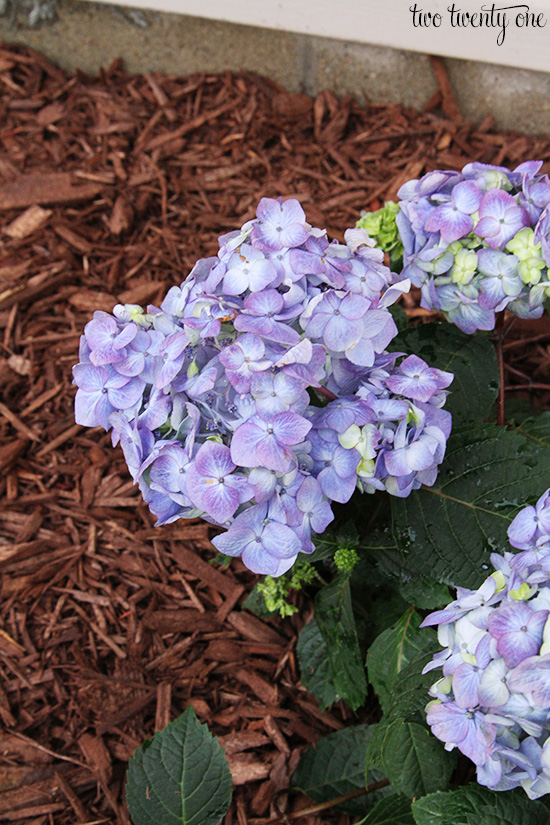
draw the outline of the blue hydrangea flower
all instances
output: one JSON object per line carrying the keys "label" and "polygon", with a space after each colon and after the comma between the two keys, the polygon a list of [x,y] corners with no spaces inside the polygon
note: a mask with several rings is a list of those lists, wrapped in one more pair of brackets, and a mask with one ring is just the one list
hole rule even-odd
{"label": "blue hydrangea flower", "polygon": [[399,211],[395,218],[396,229],[404,248],[401,277],[421,288],[423,307],[442,312],[447,319],[469,335],[479,329],[494,329],[495,313],[505,309],[524,318],[537,318],[542,315],[544,302],[550,294],[550,177],[540,173],[541,161],[528,161],[513,170],[481,163],[469,163],[459,172],[430,171],[420,179],[407,182],[399,191]]}
{"label": "blue hydrangea flower", "polygon": [[422,625],[436,625],[443,651],[435,655],[423,672],[442,667],[443,675],[429,690],[434,700],[427,705],[427,720],[434,734],[444,742],[447,749],[456,747],[476,764],[478,782],[495,790],[504,790],[521,786],[532,799],[550,793],[550,490],[546,490],[535,507],[527,506],[518,513],[508,531],[510,543],[522,551],[518,553],[493,554],[491,558],[495,570],[476,592],[459,588],[456,600],[445,608],[429,615]]}
{"label": "blue hydrangea flower", "polygon": [[[298,201],[263,198],[254,219],[220,238],[218,255],[199,261],[181,287],[171,287],[159,307],[116,306],[112,314],[96,313],[83,332],[79,363],[74,369],[76,421],[113,430],[113,443],[121,444],[131,474],[160,525],[198,515],[228,530],[213,541],[222,552],[239,557],[255,572],[279,576],[293,564],[298,552],[314,551],[313,534],[324,531],[333,518],[332,501],[346,503],[356,490],[367,492],[382,489],[401,497],[423,484],[433,485],[451,427],[451,415],[442,409],[452,375],[431,368],[419,358],[384,351],[398,330],[388,309],[410,285],[406,282],[395,283],[379,252],[362,229],[347,231],[344,243],[329,242],[325,231],[311,228]],[[468,183],[454,200],[463,210],[476,185]],[[444,176],[436,186],[444,194],[451,178]]]}

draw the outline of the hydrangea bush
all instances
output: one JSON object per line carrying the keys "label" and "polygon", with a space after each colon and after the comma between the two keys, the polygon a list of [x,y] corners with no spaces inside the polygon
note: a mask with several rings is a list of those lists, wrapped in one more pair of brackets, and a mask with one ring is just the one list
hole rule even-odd
{"label": "hydrangea bush", "polygon": [[291,568],[299,553],[313,552],[312,533],[322,533],[334,517],[330,504],[348,502],[356,488],[365,493],[383,489],[402,498],[423,484],[433,485],[451,427],[451,414],[442,409],[452,373],[430,367],[420,357],[386,350],[398,332],[389,308],[408,286],[406,281],[392,287],[390,271],[364,229],[347,230],[345,244],[328,241],[325,231],[311,228],[298,201],[261,199],[255,219],[221,238],[217,257],[200,260],[181,287],[172,286],[160,307],[116,306],[113,315],[99,311],[85,327],[80,349],[80,363],[74,367],[77,423],[112,429],[113,444],[121,444],[131,475],[161,525],[197,515],[228,529],[212,541],[224,555],[239,556],[252,571],[277,577]]}
{"label": "hydrangea bush", "polygon": [[492,330],[495,325],[495,313],[505,309],[523,318],[539,318],[544,311],[543,304],[550,294],[550,178],[539,172],[542,161],[528,161],[511,171],[505,167],[475,162],[467,164],[460,172],[435,170],[405,184],[398,190],[399,204],[389,203],[379,213],[365,214],[358,224],[366,227],[396,256],[402,253],[401,276],[421,288],[423,307],[441,312],[468,335],[478,330]]}
{"label": "hydrangea bush", "polygon": [[[550,491],[546,492],[550,463],[550,413],[535,415],[517,405],[505,428],[494,410],[502,371],[485,329],[494,326],[494,313],[504,308],[528,318],[540,315],[548,285],[548,180],[533,161],[512,171],[473,163],[460,172],[431,173],[402,187],[400,204],[366,217],[338,243],[308,224],[298,201],[262,199],[255,219],[221,238],[218,255],[198,262],[182,285],[172,287],[159,307],[116,306],[112,313],[96,312],[85,328],[75,373],[77,422],[110,430],[159,525],[199,515],[223,530],[212,541],[224,556],[239,556],[252,571],[265,575],[241,606],[266,618],[279,613],[299,623],[306,598],[314,600],[314,618],[301,629],[296,651],[302,682],[323,710],[343,700],[349,724],[304,751],[290,783],[324,807],[333,804],[369,825],[398,822],[404,825],[539,825],[547,821],[550,774],[550,629]],[[166,822],[166,810],[197,811],[197,825],[218,825],[230,801],[230,778],[221,749],[189,709],[133,757],[126,796],[135,825]],[[456,326],[431,322],[411,327],[395,302],[408,288],[408,278],[421,286],[424,305],[443,310]],[[384,252],[391,256],[394,272],[384,265]]]}

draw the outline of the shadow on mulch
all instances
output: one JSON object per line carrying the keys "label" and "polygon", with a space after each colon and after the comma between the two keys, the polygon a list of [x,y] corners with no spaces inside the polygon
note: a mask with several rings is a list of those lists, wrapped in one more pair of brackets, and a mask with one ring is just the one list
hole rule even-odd
{"label": "shadow on mulch", "polygon": [[[218,236],[252,217],[261,196],[297,195],[311,221],[339,239],[364,208],[376,208],[406,181],[436,167],[457,168],[472,160],[513,166],[532,157],[550,161],[549,141],[494,130],[490,116],[477,126],[462,121],[440,63],[433,61],[440,88],[423,114],[398,105],[360,104],[323,92],[315,98],[286,92],[272,82],[246,73],[179,77],[126,75],[117,61],[98,77],[65,74],[32,50],[5,45],[0,51],[0,471],[0,566],[3,572],[0,641],[0,820],[31,825],[130,822],[122,796],[126,764],[135,747],[191,704],[226,747],[237,792],[224,824],[255,825],[306,804],[288,794],[289,778],[305,745],[354,720],[342,703],[323,713],[300,685],[295,656],[296,636],[312,612],[305,599],[297,616],[280,622],[262,621],[239,608],[256,578],[237,561],[227,571],[207,563],[214,556],[207,524],[192,520],[154,530],[154,520],[131,482],[120,449],[112,450],[108,434],[74,425],[71,367],[78,359],[79,335],[94,309],[110,311],[116,302],[158,303],[171,285],[180,283],[198,257],[216,253]],[[517,325],[507,350],[509,379],[530,396],[533,379],[539,405],[550,406],[547,320]],[[305,825],[350,822],[345,814],[303,817]],[[426,315],[409,296],[406,308],[411,317]]]}

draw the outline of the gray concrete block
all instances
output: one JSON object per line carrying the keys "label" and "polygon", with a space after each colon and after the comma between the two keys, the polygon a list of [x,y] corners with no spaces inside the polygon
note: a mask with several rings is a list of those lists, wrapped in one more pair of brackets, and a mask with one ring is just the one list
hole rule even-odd
{"label": "gray concrete block", "polygon": [[339,95],[352,94],[360,101],[366,97],[373,102],[401,102],[406,105],[421,108],[437,88],[428,56],[384,47],[310,37],[307,69],[306,90],[313,94],[327,87]]}
{"label": "gray concrete block", "polygon": [[488,113],[493,115],[499,128],[510,129],[528,134],[550,137],[550,73],[524,70],[497,65],[452,59],[447,59],[447,66],[449,74],[461,111],[466,119],[478,122]]}

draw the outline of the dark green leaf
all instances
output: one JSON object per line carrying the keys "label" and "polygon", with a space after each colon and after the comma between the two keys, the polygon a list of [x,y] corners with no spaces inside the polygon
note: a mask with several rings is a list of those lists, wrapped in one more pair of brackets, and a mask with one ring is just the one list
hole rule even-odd
{"label": "dark green leaf", "polygon": [[231,801],[232,781],[224,751],[205,725],[199,723],[190,706],[184,713],[137,750],[129,763],[126,790],[127,803],[134,825],[217,825],[225,814]]}
{"label": "dark green leaf", "polygon": [[436,367],[453,373],[455,377],[445,407],[452,413],[454,427],[471,422],[482,422],[489,417],[498,392],[499,376],[494,346],[487,336],[482,334],[466,335],[450,324],[429,323],[405,330],[392,343],[392,350],[412,352],[422,358],[432,367]]}
{"label": "dark green leaf", "polygon": [[[323,738],[305,751],[292,778],[292,786],[319,802],[324,802],[365,787],[365,756],[367,744],[371,730],[377,726],[361,725],[342,729]],[[383,796],[394,792],[389,788],[383,788],[336,807],[353,815],[361,815]],[[385,779],[379,770],[374,769],[367,774],[367,784]]]}
{"label": "dark green leaf", "polygon": [[478,588],[488,566],[491,552],[504,550],[507,546],[507,529],[513,517],[521,507],[537,499],[548,485],[548,470],[550,455],[547,448],[525,435],[491,424],[481,428],[460,431],[449,438],[447,453],[434,486],[415,491],[406,499],[392,498],[393,531],[397,545],[410,569],[414,568],[417,575],[431,576],[447,584]]}
{"label": "dark green leaf", "polygon": [[386,729],[382,749],[383,755],[382,768],[397,791],[411,798],[421,796],[447,787],[456,761],[453,754],[448,753],[443,746],[425,725],[400,718],[390,723]]}
{"label": "dark green leaf", "polygon": [[419,629],[420,624],[422,619],[414,609],[410,608],[393,627],[389,628],[379,635],[368,651],[367,666],[368,679],[376,692],[383,710],[387,713],[391,705],[395,703],[396,697],[400,692],[395,690],[398,676],[412,660],[417,661],[419,656],[427,661],[435,648],[433,634]]}
{"label": "dark green leaf", "polygon": [[437,581],[430,577],[414,577],[401,584],[399,588],[402,597],[411,604],[418,608],[432,610],[446,606],[449,602],[451,598],[448,586]]}
{"label": "dark green leaf", "polygon": [[406,312],[402,306],[395,304],[389,308],[389,310],[397,327],[399,333],[404,332],[408,328],[409,322]]}
{"label": "dark green leaf", "polygon": [[330,673],[337,693],[354,711],[364,703],[367,692],[367,686],[362,656],[360,651],[350,595],[349,576],[341,572],[332,581],[317,593],[315,616],[322,636],[326,644]]}
{"label": "dark green leaf", "polygon": [[539,445],[550,448],[550,412],[544,412],[535,417],[531,417],[523,421],[517,429],[518,432],[525,435]]}
{"label": "dark green leaf", "polygon": [[365,818],[360,821],[357,825],[415,825],[411,809],[411,802],[406,798],[398,794],[394,794],[378,801]]}
{"label": "dark green leaf", "polygon": [[317,623],[315,619],[305,625],[300,633],[297,645],[297,653],[301,676],[301,681],[305,688],[315,696],[321,710],[325,709],[339,698],[336,692],[332,679],[329,664],[326,644],[321,634]]}
{"label": "dark green leaf", "polygon": [[547,825],[549,818],[548,812],[540,802],[530,800],[522,789],[504,792],[494,792],[482,786],[472,784],[446,793],[438,792],[417,800],[411,805],[416,825]]}

